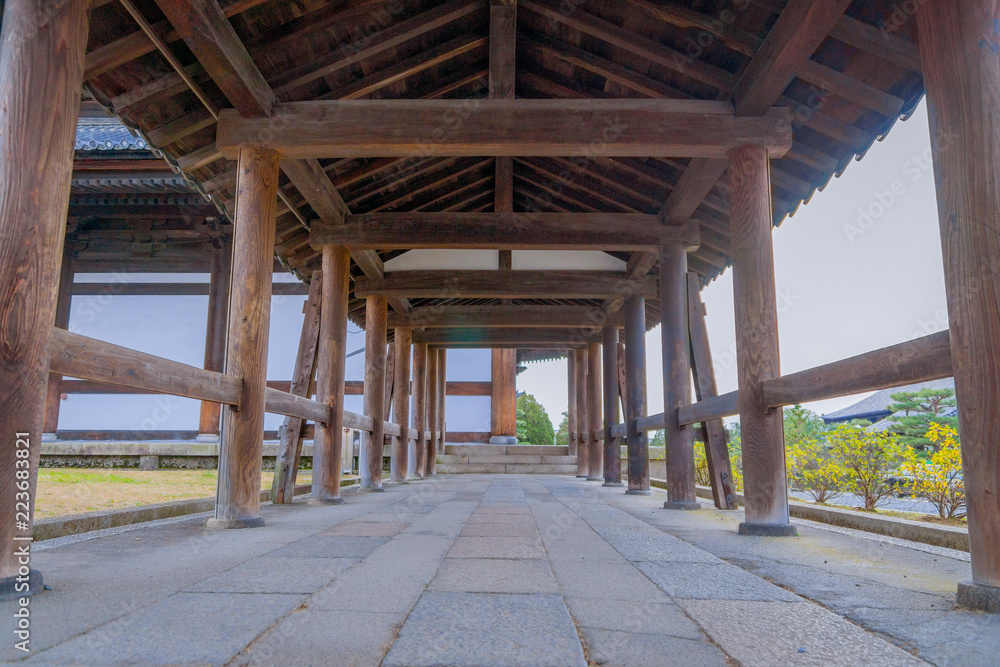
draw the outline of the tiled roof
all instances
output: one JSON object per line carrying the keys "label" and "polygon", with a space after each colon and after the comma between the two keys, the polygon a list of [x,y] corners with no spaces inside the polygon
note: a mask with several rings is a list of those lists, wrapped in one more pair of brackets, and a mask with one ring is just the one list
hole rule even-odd
{"label": "tiled roof", "polygon": [[152,150],[143,139],[135,135],[116,118],[102,119],[89,118],[80,120],[78,124],[75,145],[76,150],[81,151],[148,151]]}
{"label": "tiled roof", "polygon": [[892,394],[911,391],[916,391],[927,388],[936,389],[947,388],[954,389],[954,378],[949,378],[881,390],[862,400],[848,407],[823,415],[825,423],[832,423],[846,421],[853,419],[868,419],[885,417],[891,414],[887,407],[894,402],[891,397]]}

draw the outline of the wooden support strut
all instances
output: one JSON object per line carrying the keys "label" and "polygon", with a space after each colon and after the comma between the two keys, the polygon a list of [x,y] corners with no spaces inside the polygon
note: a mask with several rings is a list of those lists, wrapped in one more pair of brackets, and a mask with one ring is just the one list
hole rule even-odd
{"label": "wooden support strut", "polygon": [[588,366],[587,381],[587,394],[588,432],[590,436],[588,463],[588,481],[603,481],[603,465],[604,459],[603,438],[599,439],[596,435],[602,431],[602,384],[601,380],[602,358],[601,344],[596,342],[588,344],[587,351]]}
{"label": "wooden support strut", "polygon": [[427,394],[426,407],[427,414],[426,427],[430,433],[430,437],[427,443],[426,452],[424,474],[426,476],[434,475],[436,470],[436,458],[438,450],[438,412],[437,408],[438,400],[437,384],[438,380],[438,355],[436,350],[428,350],[426,364],[426,390]]}
{"label": "wooden support strut", "polygon": [[[15,471],[27,469],[28,497],[34,499],[48,379],[49,351],[52,336],[72,174],[73,152],[88,31],[88,1],[76,0],[54,4],[25,0],[6,0],[0,37],[0,183],[0,312],[4,323],[0,330],[0,430],[6,440],[0,451],[0,468],[8,474],[7,491],[0,498],[0,597],[23,596],[14,589],[20,563],[15,552],[31,534],[32,506],[25,522],[18,525],[19,502],[13,489]],[[29,583],[30,593],[41,592],[41,576],[32,570]],[[18,456],[25,449],[29,457]],[[27,468],[18,462],[28,460]]]}
{"label": "wooden support strut", "polygon": [[958,603],[991,612],[1000,612],[1000,448],[996,447],[1000,426],[1000,381],[1000,308],[996,299],[1000,289],[1000,262],[998,258],[1000,191],[996,168],[1000,161],[1000,110],[995,103],[1000,92],[1000,72],[995,46],[1000,10],[995,2],[970,2],[958,0],[930,0],[917,7],[917,22],[921,63],[927,91],[950,326],[950,343],[961,432],[962,455],[968,512],[972,581],[959,584]]}
{"label": "wooden support strut", "polygon": [[382,468],[383,464],[385,385],[387,328],[386,330],[387,302],[384,296],[371,296],[366,299],[365,331],[366,335],[365,360],[364,414],[374,419],[374,426],[371,433],[364,434],[359,465],[361,480],[361,488],[371,491],[382,491]]}
{"label": "wooden support strut", "polygon": [[491,353],[491,438],[503,439],[514,438],[516,443],[517,418],[516,413],[516,349],[493,349]]}
{"label": "wooden support strut", "polygon": [[340,492],[343,469],[343,429],[345,425],[344,397],[347,336],[348,299],[350,272],[350,255],[344,247],[328,246],[322,250],[322,305],[320,309],[319,350],[316,365],[316,387],[317,401],[329,407],[330,414],[328,422],[317,424],[314,440],[313,477],[310,504],[339,504],[342,500]]}
{"label": "wooden support strut", "polygon": [[[314,271],[311,278],[310,293],[303,307],[304,317],[289,393],[307,398],[310,396],[313,388],[320,334],[322,271]],[[286,417],[280,431],[280,436],[271,491],[271,499],[273,503],[280,504],[291,503],[293,499],[296,479],[300,461],[304,420],[298,417]]]}
{"label": "wooden support strut", "polygon": [[567,370],[568,376],[567,380],[568,398],[567,420],[568,440],[568,449],[571,456],[578,456],[577,414],[576,391],[576,355],[575,351],[571,350],[567,354]]}
{"label": "wooden support strut", "polygon": [[[437,389],[438,401],[437,406],[438,414],[437,419],[439,434],[439,448],[437,453],[441,454],[445,454],[447,441],[446,426],[446,408],[447,386],[446,379],[447,375],[446,371],[447,367],[447,349],[437,349],[438,358],[437,373]],[[432,473],[436,475],[436,455],[434,460],[430,462],[432,467]]]}
{"label": "wooden support strut", "polygon": [[410,384],[411,330],[406,327],[397,327],[394,331],[394,373],[393,422],[401,427],[403,435],[392,440],[390,471],[390,481],[395,484],[406,484],[409,467],[409,442],[408,431],[410,423]]}
{"label": "wooden support strut", "polygon": [[780,376],[776,303],[771,232],[772,222],[768,155],[761,146],[743,146],[730,152],[727,174],[730,198],[737,355],[739,382],[739,405],[743,455],[746,521],[740,526],[740,534],[795,535],[795,528],[789,523],[782,411],[768,409],[764,403],[762,385],[764,381]]}
{"label": "wooden support strut", "polygon": [[412,476],[421,480],[425,475],[426,471],[427,448],[428,444],[424,438],[427,421],[427,345],[422,343],[413,343],[413,426],[417,433],[413,454],[411,458]]}
{"label": "wooden support strut", "polygon": [[[64,249],[56,307],[55,327],[68,330],[72,291],[72,284],[74,279],[72,254]],[[57,431],[61,400],[63,379],[61,375],[49,373],[43,430],[43,434],[54,435]]]}
{"label": "wooden support strut", "polygon": [[577,478],[587,478],[589,474],[590,437],[587,432],[589,428],[588,404],[587,397],[588,383],[587,378],[589,369],[588,348],[575,349],[576,391],[577,451]]}
{"label": "wooden support strut", "polygon": [[678,423],[678,408],[690,403],[691,369],[688,333],[687,289],[687,253],[683,247],[667,246],[660,251],[660,314],[662,350],[665,451],[668,500],[664,504],[664,509],[691,510],[700,508],[695,491],[693,437],[693,429]]}
{"label": "wooden support strut", "polygon": [[604,428],[603,454],[604,458],[604,486],[621,486],[620,457],[620,438],[612,436],[611,428],[620,422],[619,399],[619,332],[617,327],[608,326],[603,329],[602,349],[603,353],[603,394]]}
{"label": "wooden support strut", "polygon": [[[219,238],[212,249],[212,260],[210,277],[204,365],[205,370],[221,372],[224,368],[226,347],[226,329],[228,318],[228,301],[231,277],[232,247],[231,238]],[[220,430],[221,406],[216,403],[202,401],[199,422],[199,438],[206,440],[218,440]]]}
{"label": "wooden support strut", "polygon": [[275,216],[279,158],[277,153],[268,149],[246,148],[240,151],[239,159],[233,249],[232,277],[230,295],[225,375],[243,379],[242,398],[238,409],[228,405],[222,412],[222,435],[220,443],[218,488],[215,516],[207,525],[217,528],[244,528],[264,525],[259,515],[262,439],[266,386],[266,368],[275,230]]}
{"label": "wooden support strut", "polygon": [[648,447],[648,437],[644,431],[639,431],[637,421],[646,414],[645,393],[646,374],[645,335],[645,300],[640,296],[633,296],[625,301],[625,361],[627,394],[626,411],[628,464],[628,487],[626,493],[633,495],[650,495]]}

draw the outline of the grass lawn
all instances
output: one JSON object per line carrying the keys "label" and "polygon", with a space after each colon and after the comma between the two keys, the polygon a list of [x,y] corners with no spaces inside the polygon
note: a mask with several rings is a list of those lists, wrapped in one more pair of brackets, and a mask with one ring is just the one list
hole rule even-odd
{"label": "grass lawn", "polygon": [[[167,502],[178,500],[215,496],[218,470],[167,470],[143,471],[132,469],[108,469],[42,468],[39,472],[36,500],[35,518],[42,518]],[[274,472],[265,470],[262,475],[262,489],[270,489]],[[299,471],[297,484],[311,483],[311,471]]]}

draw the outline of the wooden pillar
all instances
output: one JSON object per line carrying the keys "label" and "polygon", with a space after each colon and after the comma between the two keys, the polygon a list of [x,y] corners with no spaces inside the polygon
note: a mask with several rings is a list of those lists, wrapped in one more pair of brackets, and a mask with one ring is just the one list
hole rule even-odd
{"label": "wooden pillar", "polygon": [[383,491],[382,480],[384,429],[387,317],[387,299],[382,296],[368,296],[366,300],[366,317],[365,324],[366,342],[365,353],[364,414],[373,419],[373,431],[364,433],[359,466],[361,481],[361,488],[372,491]]}
{"label": "wooden pillar", "polygon": [[589,368],[588,351],[585,347],[575,350],[576,360],[575,364],[576,370],[577,444],[577,478],[589,478],[590,439],[587,434],[590,422],[588,415],[588,407],[587,394],[588,384],[587,377]]}
{"label": "wooden pillar", "polygon": [[516,408],[516,349],[493,349],[492,353],[491,394],[491,444],[516,444]]}
{"label": "wooden pillar", "polygon": [[795,535],[795,528],[789,522],[787,494],[782,410],[767,410],[762,398],[762,381],[780,376],[772,240],[772,214],[767,150],[761,146],[743,146],[730,150],[727,174],[731,202],[731,225],[740,419],[742,438],[746,521],[738,527],[741,534],[764,535]]}
{"label": "wooden pillar", "polygon": [[[69,322],[74,276],[72,265],[72,254],[64,249],[60,274],[54,326],[63,329],[68,329]],[[61,375],[49,374],[47,387],[43,431],[43,439],[54,439],[57,431],[61,400]]]}
{"label": "wooden pillar", "polygon": [[346,248],[338,246],[324,246],[322,250],[322,278],[319,339],[316,378],[316,399],[330,406],[330,420],[325,424],[315,424],[311,504],[338,504],[343,502],[340,493],[343,464],[343,425],[347,332],[350,255]]}
{"label": "wooden pillar", "polygon": [[660,308],[662,348],[666,475],[668,500],[664,504],[665,509],[693,510],[700,508],[695,491],[693,426],[680,426],[678,419],[678,408],[691,403],[691,370],[687,315],[687,252],[684,246],[668,246],[661,249],[659,263]]}
{"label": "wooden pillar", "polygon": [[427,449],[428,444],[424,439],[424,432],[427,426],[427,343],[415,343],[413,347],[413,427],[418,433],[411,459],[413,476],[419,479],[424,478],[426,471]]}
{"label": "wooden pillar", "polygon": [[393,412],[393,422],[400,426],[402,435],[394,440],[390,466],[390,482],[397,484],[403,484],[407,482],[409,465],[408,461],[409,445],[408,431],[410,420],[410,362],[412,333],[410,327],[395,327],[394,332],[394,372],[396,376],[394,381]]}
{"label": "wooden pillar", "polygon": [[[0,499],[0,598],[25,595],[15,589],[19,569],[18,554],[30,532],[48,379],[49,351],[55,313],[73,163],[73,148],[79,107],[88,30],[88,1],[73,0],[53,5],[30,0],[7,0],[4,6],[0,47],[0,259],[0,400],[0,431],[5,443],[0,449],[0,468],[7,476]],[[20,529],[16,523],[18,501],[14,489],[16,471],[24,470],[19,452],[28,449],[27,480],[29,499],[29,520]],[[29,593],[42,590],[40,573],[30,572]]]}
{"label": "wooden pillar", "polygon": [[605,326],[602,331],[603,371],[604,445],[603,449],[604,465],[604,486],[617,487],[622,486],[620,471],[620,439],[611,435],[611,427],[619,423],[620,419],[619,405],[618,358],[619,332],[617,326]]}
{"label": "wooden pillar", "polygon": [[[226,332],[231,272],[232,250],[231,240],[227,238],[220,238],[213,247],[208,301],[204,366],[206,370],[221,372],[225,364],[226,342]],[[198,440],[205,441],[215,441],[219,439],[221,411],[221,404],[204,400],[201,404]]]}
{"label": "wooden pillar", "polygon": [[427,353],[426,368],[426,405],[426,427],[430,434],[426,449],[425,466],[425,476],[434,475],[436,470],[436,458],[438,446],[437,432],[438,428],[437,420],[438,416],[437,404],[438,400],[437,384],[438,370],[437,372],[438,356],[436,348],[430,348]]}
{"label": "wooden pillar", "polygon": [[567,357],[568,385],[568,398],[567,423],[569,455],[576,456],[578,452],[577,418],[576,379],[576,354],[574,350],[567,350]]}
{"label": "wooden pillar", "polygon": [[636,495],[650,495],[650,481],[648,451],[648,435],[637,428],[637,420],[646,416],[645,386],[646,382],[645,327],[645,299],[639,295],[633,295],[626,299],[624,307],[625,329],[625,360],[627,393],[626,408],[628,467],[628,487],[626,493]]}
{"label": "wooden pillar", "polygon": [[973,2],[965,0],[928,0],[919,5],[917,20],[923,75],[927,91],[950,327],[950,336],[960,428],[969,527],[972,580],[959,584],[958,603],[985,611],[1000,612],[1000,447],[996,441],[1000,430],[1000,340],[1000,195],[1000,106],[1000,64],[997,49],[1000,10],[996,2]]}
{"label": "wooden pillar", "polygon": [[603,360],[600,343],[588,343],[588,385],[587,392],[588,414],[588,431],[590,435],[590,440],[588,460],[588,481],[603,481],[603,465],[604,461],[603,440],[599,440],[596,435],[602,428],[603,417],[602,408],[602,393],[601,370]]}
{"label": "wooden pillar", "polygon": [[267,355],[275,232],[276,192],[279,173],[279,156],[275,151],[253,147],[240,149],[237,182],[236,211],[233,242],[232,283],[230,295],[225,374],[244,380],[241,405],[223,407],[217,498],[215,516],[207,525],[217,528],[244,528],[264,525],[259,513]]}
{"label": "wooden pillar", "polygon": [[[437,377],[438,385],[437,391],[438,397],[437,409],[438,411],[438,426],[440,431],[439,444],[437,452],[442,455],[446,453],[446,446],[447,442],[446,433],[447,428],[446,421],[447,372],[446,374],[447,358],[447,350],[441,347],[438,351]],[[436,455],[435,460],[431,462],[433,474],[436,474]]]}

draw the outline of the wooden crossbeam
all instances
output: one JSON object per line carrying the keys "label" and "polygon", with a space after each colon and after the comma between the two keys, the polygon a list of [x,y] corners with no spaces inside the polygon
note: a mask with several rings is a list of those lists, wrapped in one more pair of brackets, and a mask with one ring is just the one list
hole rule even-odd
{"label": "wooden crossbeam", "polygon": [[674,227],[661,225],[655,216],[639,214],[479,213],[388,213],[350,216],[347,223],[339,226],[315,225],[310,233],[310,242],[314,247],[329,244],[341,245],[353,249],[420,249],[425,248],[480,249],[642,250],[657,251],[662,245],[683,245],[689,248],[696,248],[700,243],[697,223]]}
{"label": "wooden crossbeam", "polygon": [[568,327],[620,325],[621,316],[606,314],[602,308],[583,306],[480,305],[476,306],[430,306],[411,309],[409,315],[389,314],[389,327],[407,326],[418,328],[499,327],[505,328],[536,327]]}
{"label": "wooden crossbeam", "polygon": [[602,331],[600,327],[553,328],[538,327],[511,328],[465,327],[461,328],[440,328],[413,331],[413,341],[441,347],[459,345],[483,347],[553,345],[558,345],[567,347],[584,345],[600,340]]}
{"label": "wooden crossbeam", "polygon": [[638,282],[629,280],[625,273],[597,271],[443,271],[403,271],[386,273],[383,279],[358,278],[355,284],[355,296],[364,297],[376,295],[433,298],[610,298],[635,294],[652,297],[656,294],[655,279]]}
{"label": "wooden crossbeam", "polygon": [[[124,296],[187,296],[191,295],[204,296],[210,294],[210,283],[131,283],[119,282],[117,283],[74,283],[72,287],[72,295],[77,296],[93,295]],[[272,283],[272,295],[308,295],[308,286],[302,283]]]}
{"label": "wooden crossbeam", "polygon": [[[234,156],[241,146],[256,145],[277,150],[286,158],[405,156],[424,153],[445,156],[571,156],[583,153],[599,156],[670,157],[723,157],[734,146],[750,144],[767,146],[771,157],[782,157],[793,143],[789,109],[773,108],[760,117],[739,119],[729,103],[709,101],[660,99],[550,100],[481,100],[471,106],[464,100],[398,100],[306,101],[276,105],[271,119],[247,118],[232,109],[220,113],[216,144],[224,155]],[[462,118],[461,123],[448,123],[449,118]]]}

